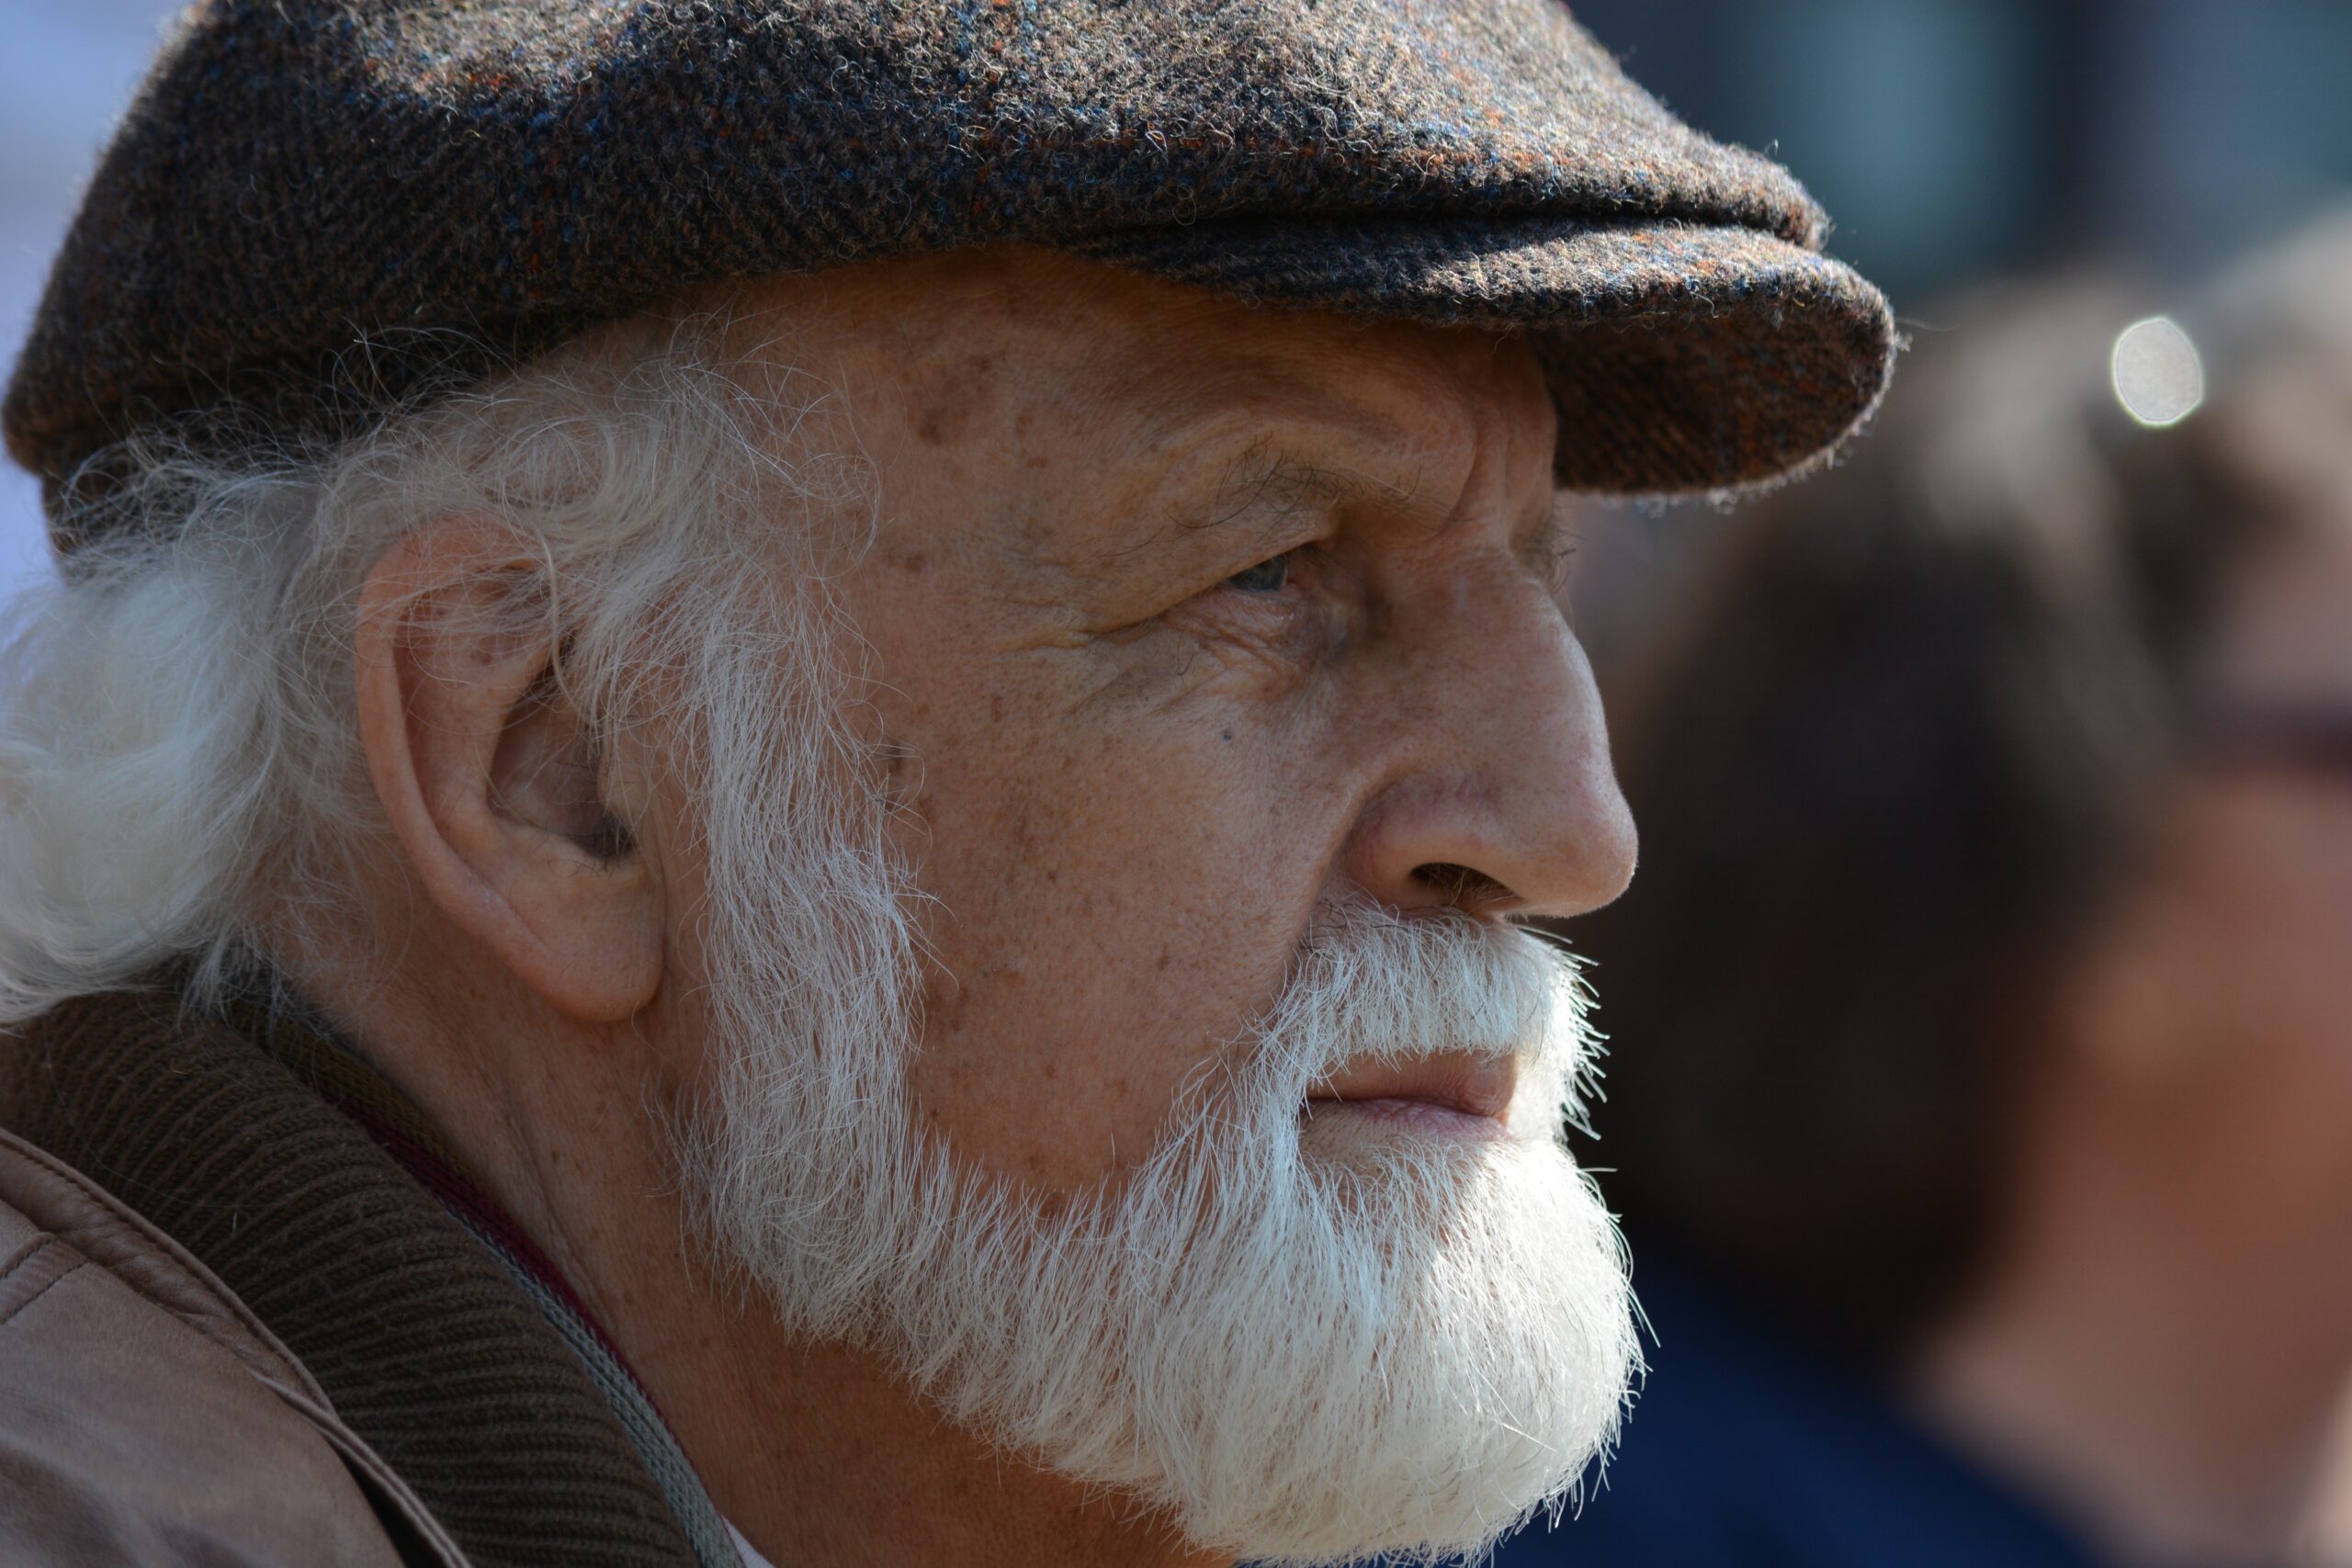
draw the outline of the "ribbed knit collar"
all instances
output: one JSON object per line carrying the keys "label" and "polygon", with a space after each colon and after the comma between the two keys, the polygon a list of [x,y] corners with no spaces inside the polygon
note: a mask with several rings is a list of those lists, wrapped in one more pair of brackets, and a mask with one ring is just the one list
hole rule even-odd
{"label": "ribbed knit collar", "polygon": [[560,1269],[480,1185],[463,1160],[410,1100],[327,1026],[289,1025],[282,1010],[250,1014],[254,1032],[265,1035],[272,1054],[364,1131],[444,1206],[499,1262],[577,1358],[627,1434],[694,1549],[700,1568],[744,1568],[743,1555],[668,1424],[615,1342]]}
{"label": "ribbed knit collar", "polygon": [[[599,1367],[531,1289],[544,1269],[544,1294],[570,1298],[551,1268],[500,1253],[492,1236],[522,1239],[422,1131],[338,1063],[339,1048],[281,1014],[240,1015],[239,1026],[187,1012],[169,989],[79,998],[23,1027],[0,1055],[0,1122],[81,1169],[201,1258],[292,1348],[325,1389],[337,1413],[386,1459],[481,1568],[697,1568],[707,1519],[683,1525],[628,1425],[628,1402],[599,1385]],[[479,1213],[429,1189],[436,1168]],[[603,1338],[575,1301],[569,1303],[592,1350]],[[395,1157],[403,1137],[416,1159]]]}

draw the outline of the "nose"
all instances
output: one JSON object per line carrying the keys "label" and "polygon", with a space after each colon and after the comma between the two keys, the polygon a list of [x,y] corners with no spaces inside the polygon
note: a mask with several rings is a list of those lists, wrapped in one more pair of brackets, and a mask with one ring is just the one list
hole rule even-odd
{"label": "nose", "polygon": [[1595,909],[1623,893],[1634,872],[1637,839],[1611,761],[1600,694],[1582,649],[1548,597],[1508,592],[1473,614],[1449,617],[1441,634],[1396,657],[1385,697],[1387,782],[1370,796],[1343,850],[1341,870],[1364,892],[1398,909],[1455,906],[1479,914],[1569,916]]}

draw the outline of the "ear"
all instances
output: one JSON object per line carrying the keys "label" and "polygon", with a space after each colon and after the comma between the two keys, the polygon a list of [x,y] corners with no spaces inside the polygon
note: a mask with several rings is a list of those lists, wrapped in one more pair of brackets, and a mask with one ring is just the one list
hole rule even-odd
{"label": "ear", "polygon": [[663,913],[658,880],[628,829],[606,808],[603,758],[556,677],[557,635],[539,610],[539,565],[508,531],[483,520],[445,518],[411,532],[376,565],[361,590],[355,652],[358,728],[375,789],[409,867],[437,910],[552,1007],[582,1022],[618,1022],[649,1004],[662,976]]}

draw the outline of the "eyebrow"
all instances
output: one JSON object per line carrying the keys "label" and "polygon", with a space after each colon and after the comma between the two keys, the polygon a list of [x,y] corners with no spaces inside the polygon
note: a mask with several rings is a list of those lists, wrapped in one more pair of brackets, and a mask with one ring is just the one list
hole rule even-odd
{"label": "eyebrow", "polygon": [[1401,487],[1351,467],[1314,463],[1283,446],[1264,441],[1251,446],[1234,457],[1217,485],[1210,506],[1197,513],[1177,514],[1171,521],[1187,532],[1212,529],[1251,516],[1288,517],[1311,509],[1333,507],[1374,494],[1408,505],[1416,492],[1412,487]]}

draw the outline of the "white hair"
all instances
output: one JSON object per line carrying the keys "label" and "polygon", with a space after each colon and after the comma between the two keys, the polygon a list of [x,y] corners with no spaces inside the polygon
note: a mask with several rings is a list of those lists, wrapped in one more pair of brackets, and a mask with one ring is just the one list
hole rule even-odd
{"label": "white hair", "polygon": [[[1557,1509],[1612,1440],[1638,1359],[1622,1244],[1597,1192],[1561,1144],[1590,1048],[1573,960],[1532,934],[1449,912],[1407,918],[1359,897],[1327,901],[1272,1008],[1204,1066],[1142,1164],[1057,1203],[978,1168],[925,1129],[907,1080],[921,1026],[905,871],[879,849],[879,817],[786,810],[796,790],[773,782],[712,807],[708,994],[727,1056],[718,1090],[677,1144],[703,1227],[793,1331],[873,1348],[962,1424],[1053,1469],[1158,1509],[1194,1543],[1262,1562],[1333,1564],[1376,1551],[1416,1562],[1477,1553],[1538,1510]],[[1518,1060],[1509,1138],[1456,1145],[1405,1139],[1370,1151],[1333,1145],[1304,1111],[1312,1088],[1353,1065],[1467,1050]]]}
{"label": "white hair", "polygon": [[[92,540],[28,606],[9,655],[0,738],[0,1018],[20,1018],[177,962],[214,987],[329,920],[352,920],[353,865],[381,833],[358,754],[349,673],[357,589],[401,532],[440,515],[497,518],[537,563],[506,603],[561,650],[557,671],[594,736],[659,716],[706,852],[702,996],[710,1011],[712,1089],[672,1134],[702,1230],[794,1332],[874,1347],[966,1427],[1166,1516],[1196,1542],[1261,1559],[1332,1562],[1375,1549],[1427,1558],[1473,1550],[1567,1492],[1612,1435],[1634,1356],[1623,1259],[1608,1215],[1557,1140],[1560,1114],[1587,1049],[1573,967],[1528,932],[1340,899],[1323,908],[1281,997],[1205,1065],[1141,1166],[1055,1207],[922,1133],[907,1071],[920,1039],[921,900],[895,843],[884,761],[852,724],[857,686],[826,580],[843,530],[808,525],[856,513],[856,464],[811,456],[774,369],[750,392],[717,319],[630,324],[327,451],[216,459],[152,438],[107,456],[115,485],[72,523]],[[1343,1148],[1300,1113],[1309,1088],[1351,1063],[1469,1049],[1520,1059],[1511,1137],[1476,1145]]]}
{"label": "white hair", "polygon": [[[511,528],[538,570],[506,596],[505,615],[539,618],[562,639],[560,675],[594,731],[629,720],[664,687],[710,689],[728,671],[684,669],[720,648],[740,665],[763,651],[804,667],[821,638],[820,572],[777,573],[775,564],[814,536],[791,522],[846,498],[841,464],[787,462],[791,421],[806,413],[768,387],[752,396],[721,347],[728,322],[716,315],[640,321],[606,330],[480,389],[390,418],[342,444],[252,443],[233,448],[155,431],[119,445],[92,466],[111,480],[96,499],[69,505],[62,525],[88,541],[17,603],[0,671],[0,1021],[17,1021],[179,963],[198,997],[330,920],[361,918],[347,897],[354,855],[381,826],[357,749],[350,667],[356,598],[369,568],[404,531],[439,516],[490,517]],[[745,646],[746,627],[768,632],[762,649]]]}

